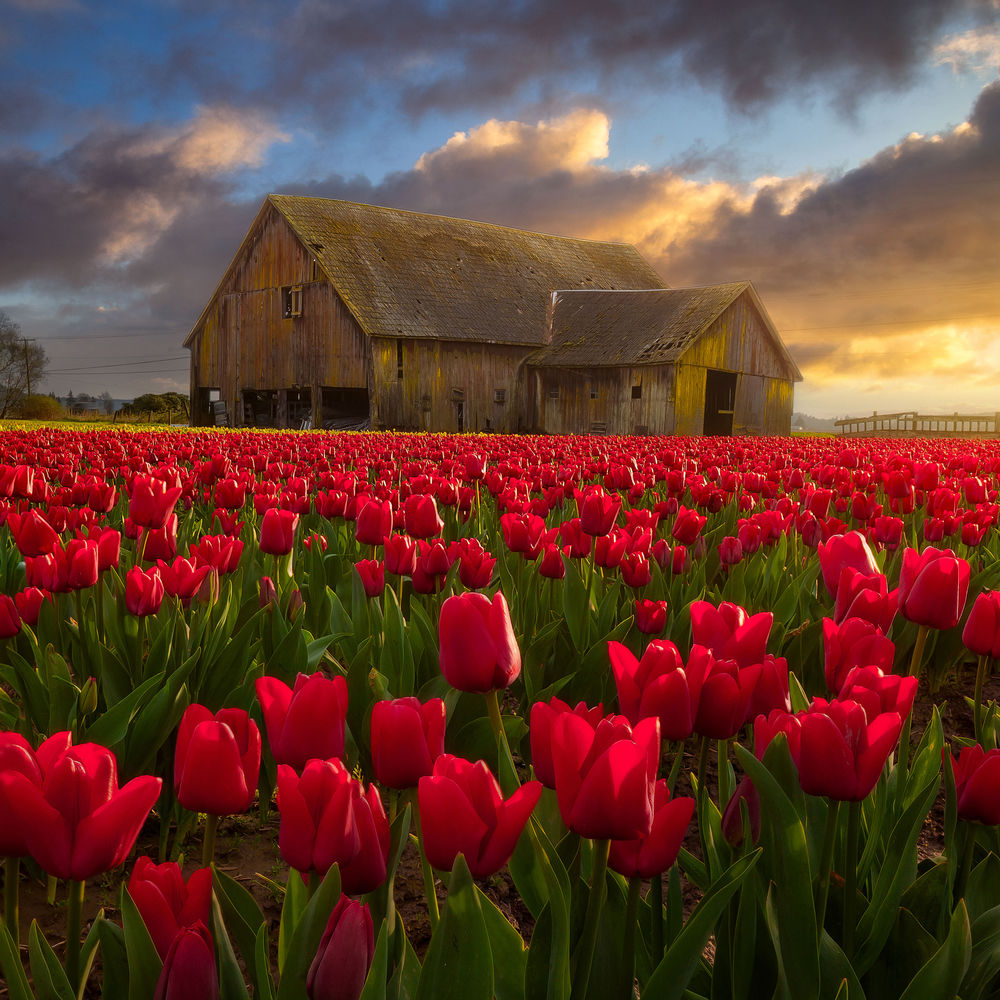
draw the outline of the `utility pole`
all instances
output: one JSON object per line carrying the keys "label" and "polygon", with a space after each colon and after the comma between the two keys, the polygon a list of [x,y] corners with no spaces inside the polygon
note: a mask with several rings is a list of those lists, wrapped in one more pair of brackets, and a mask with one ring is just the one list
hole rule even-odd
{"label": "utility pole", "polygon": [[[24,348],[24,354],[27,394],[29,397],[31,394],[30,367],[28,349],[29,339],[30,338],[22,337]],[[31,338],[32,343],[35,338]]]}

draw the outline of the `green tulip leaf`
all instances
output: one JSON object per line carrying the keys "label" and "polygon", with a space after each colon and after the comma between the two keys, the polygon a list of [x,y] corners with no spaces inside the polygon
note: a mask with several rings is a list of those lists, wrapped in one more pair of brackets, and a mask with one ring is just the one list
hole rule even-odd
{"label": "green tulip leaf", "polygon": [[[300,915],[290,939],[281,972],[277,1000],[299,1000],[306,995],[306,980],[309,968],[316,954],[329,918],[341,896],[341,880],[338,866],[333,864]],[[301,881],[297,872],[292,871],[289,878],[289,890],[293,881]],[[290,893],[286,893],[286,903]]]}
{"label": "green tulip leaf", "polygon": [[274,1000],[274,988],[270,968],[270,944],[266,924],[262,924],[258,929],[254,946],[252,979],[255,1000]]}
{"label": "green tulip leaf", "polygon": [[94,742],[106,747],[114,747],[124,740],[127,735],[133,719],[147,701],[162,685],[165,675],[160,673],[144,682],[102,714],[84,731],[87,741]]}
{"label": "green tulip leaf", "polygon": [[735,861],[708,889],[672,943],[647,983],[642,995],[655,1000],[681,1000],[689,983],[699,967],[704,949],[715,929],[721,915],[744,878],[760,860],[760,849]]}
{"label": "green tulip leaf", "polygon": [[494,970],[494,987],[496,1000],[523,1000],[525,993],[525,972],[528,953],[521,935],[511,924],[490,898],[477,887],[476,893],[483,915],[490,943]]}
{"label": "green tulip leaf", "polygon": [[100,944],[102,975],[102,997],[106,1000],[117,1000],[128,995],[129,970],[124,933],[121,928],[105,918],[94,923],[98,930]]}
{"label": "green tulip leaf", "polygon": [[972,948],[970,924],[964,901],[960,901],[954,912],[947,939],[910,982],[899,1000],[922,1000],[932,997],[936,1000],[948,1000],[957,996],[959,988],[970,965]]}
{"label": "green tulip leaf", "polygon": [[359,1000],[386,1000],[387,990],[388,950],[388,923],[383,921],[380,928],[368,974]]}
{"label": "green tulip leaf", "polygon": [[33,920],[29,932],[29,955],[32,977],[37,992],[38,1000],[75,1000],[75,993],[59,960],[39,929],[37,921]]}
{"label": "green tulip leaf", "polygon": [[9,994],[10,1000],[36,1000],[30,988],[27,976],[21,963],[19,951],[4,921],[0,920],[0,970],[3,974]]}
{"label": "green tulip leaf", "polygon": [[970,1000],[984,995],[988,985],[1000,971],[1000,905],[980,915],[971,925],[972,945],[971,961],[960,989],[960,995]]}
{"label": "green tulip leaf", "polygon": [[220,1000],[249,1000],[249,995],[227,931],[218,897],[214,892],[211,904],[211,916],[212,934],[215,946],[216,961],[220,976]]}
{"label": "green tulip leaf", "polygon": [[471,875],[463,855],[459,854],[453,866],[443,916],[433,936],[424,961],[417,992],[417,1000],[490,1000],[494,995],[493,959],[486,924]]}
{"label": "green tulip leaf", "polygon": [[129,1000],[146,1000],[154,995],[156,986],[162,969],[162,963],[140,914],[128,891],[127,886],[123,883],[121,888],[120,909],[122,916],[125,943],[129,973],[129,985],[128,996]]}
{"label": "green tulip leaf", "polygon": [[266,926],[264,914],[248,890],[237,881],[213,864],[212,868],[214,893],[218,899],[225,922],[245,962],[250,968],[255,951],[258,933],[261,926]]}

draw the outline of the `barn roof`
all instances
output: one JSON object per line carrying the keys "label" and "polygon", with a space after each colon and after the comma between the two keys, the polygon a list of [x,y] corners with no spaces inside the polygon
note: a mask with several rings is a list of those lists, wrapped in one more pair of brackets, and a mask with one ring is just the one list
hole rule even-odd
{"label": "barn roof", "polygon": [[747,293],[773,339],[776,349],[788,366],[790,377],[797,381],[802,377],[749,281],[729,283],[686,288],[618,291],[597,291],[562,290],[553,293],[550,309],[548,345],[531,356],[529,364],[536,366],[567,367],[609,367],[672,363],[677,361],[740,295]]}
{"label": "barn roof", "polygon": [[662,288],[665,283],[631,245],[565,238],[506,228],[496,225],[336,200],[271,194],[268,199],[310,250],[364,331],[372,336],[466,340],[486,343],[544,345],[547,308],[553,288]]}

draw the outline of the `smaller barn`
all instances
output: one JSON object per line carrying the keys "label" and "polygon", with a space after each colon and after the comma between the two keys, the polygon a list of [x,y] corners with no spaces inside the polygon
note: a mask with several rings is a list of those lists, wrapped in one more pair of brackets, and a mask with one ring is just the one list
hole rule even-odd
{"label": "smaller barn", "polygon": [[533,423],[544,433],[674,434],[689,435],[788,434],[791,423],[793,384],[803,377],[785,347],[750,281],[697,287],[618,291],[573,289],[551,294],[545,347],[528,358],[529,398],[534,404]]}

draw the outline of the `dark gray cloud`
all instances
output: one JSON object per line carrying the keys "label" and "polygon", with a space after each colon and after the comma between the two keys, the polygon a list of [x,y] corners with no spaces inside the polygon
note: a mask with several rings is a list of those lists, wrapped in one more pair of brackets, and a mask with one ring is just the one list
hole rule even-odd
{"label": "dark gray cloud", "polygon": [[498,6],[493,0],[444,0],[434,3],[363,0],[344,3],[302,0],[289,12],[284,6],[216,0],[191,8],[193,19],[210,18],[212,28],[178,38],[166,59],[145,69],[165,92],[181,87],[237,102],[242,97],[257,105],[313,111],[320,120],[360,111],[375,93],[387,93],[407,115],[464,109],[491,110],[512,99],[540,101],[569,91],[611,99],[637,85],[667,88],[692,80],[721,95],[732,108],[752,112],[788,95],[819,96],[847,109],[873,90],[903,86],[925,61],[944,28],[962,18],[997,19],[996,8],[987,0],[845,0],[823,4],[793,0],[751,0],[726,4],[689,0],[531,0]]}

